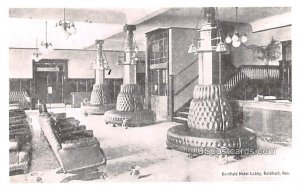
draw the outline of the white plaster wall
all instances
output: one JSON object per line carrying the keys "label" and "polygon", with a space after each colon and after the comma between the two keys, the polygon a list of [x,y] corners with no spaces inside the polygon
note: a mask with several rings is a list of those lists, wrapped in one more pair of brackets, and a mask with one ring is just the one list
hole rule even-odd
{"label": "white plaster wall", "polygon": [[[250,24],[242,24],[238,26],[237,30],[240,32],[246,32],[248,37],[248,40],[246,44],[247,46],[251,45],[266,46],[270,41],[272,37],[276,40],[279,41],[284,41],[291,40],[291,26],[289,26],[281,28],[271,29],[264,31],[253,33],[252,32],[252,28]],[[263,65],[264,63],[263,61],[256,58],[254,56],[251,50],[243,46],[234,49],[232,53],[233,57],[233,63],[235,66],[244,65]],[[279,65],[278,61],[268,63],[271,65]]]}
{"label": "white plaster wall", "polygon": [[[43,58],[48,59],[68,59],[68,78],[94,78],[94,71],[91,67],[91,64],[94,60],[96,56],[96,50],[55,50],[47,55],[43,55]],[[35,49],[19,49],[9,48],[9,78],[32,78],[32,61],[31,56]],[[112,70],[109,76],[107,70],[106,72],[105,78],[122,78],[122,66],[115,66],[116,59],[120,52],[107,51],[106,53],[107,59],[109,63]]]}

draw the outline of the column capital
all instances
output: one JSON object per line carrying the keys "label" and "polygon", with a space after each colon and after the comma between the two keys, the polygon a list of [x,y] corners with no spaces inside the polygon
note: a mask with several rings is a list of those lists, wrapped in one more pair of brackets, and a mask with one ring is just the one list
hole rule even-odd
{"label": "column capital", "polygon": [[97,40],[96,39],[95,44],[104,44],[104,40]]}
{"label": "column capital", "polygon": [[127,24],[123,27],[123,31],[132,31],[136,30],[136,26],[134,25],[127,25]]}
{"label": "column capital", "polygon": [[204,7],[204,17],[205,21],[209,23],[213,23],[215,20],[215,8],[213,7]]}

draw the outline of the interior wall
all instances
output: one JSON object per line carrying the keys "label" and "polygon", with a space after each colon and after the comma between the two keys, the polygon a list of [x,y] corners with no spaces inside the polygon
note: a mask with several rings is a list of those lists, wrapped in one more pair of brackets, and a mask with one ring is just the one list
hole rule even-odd
{"label": "interior wall", "polygon": [[[170,38],[172,45],[171,44],[172,52],[172,60],[172,67],[171,65],[172,70],[168,73],[175,76],[182,70],[192,63],[194,61],[198,58],[195,54],[188,54],[188,49],[195,35],[195,30],[193,29],[175,28],[171,28],[172,33],[171,40]],[[198,70],[194,72],[198,73]]]}
{"label": "interior wall", "polygon": [[[276,40],[279,41],[284,41],[291,40],[291,26],[286,26],[281,28],[269,29],[263,31],[252,33],[252,26],[249,24],[241,24],[237,26],[237,31],[241,32],[245,32],[247,34],[248,40],[246,44],[248,46],[250,45],[265,46],[270,42],[272,37]],[[255,57],[252,51],[244,46],[240,46],[240,47],[234,49],[232,54],[233,64],[237,67],[241,65],[263,65],[264,63],[265,62],[261,60],[256,58]],[[279,65],[279,60],[281,60],[282,59],[278,59],[277,61],[270,62],[269,65]]]}
{"label": "interior wall", "polygon": [[[91,63],[93,63],[96,57],[96,50],[55,50],[47,55],[43,55],[43,58],[48,59],[68,59],[68,78],[89,78],[94,79],[94,71],[92,68]],[[27,49],[9,48],[9,78],[33,78],[32,69],[32,60],[31,55],[36,50],[32,49]],[[120,53],[115,51],[106,51],[106,56],[109,64],[112,70],[109,76],[107,70],[105,73],[105,78],[122,78],[122,66],[115,65],[117,57]]]}

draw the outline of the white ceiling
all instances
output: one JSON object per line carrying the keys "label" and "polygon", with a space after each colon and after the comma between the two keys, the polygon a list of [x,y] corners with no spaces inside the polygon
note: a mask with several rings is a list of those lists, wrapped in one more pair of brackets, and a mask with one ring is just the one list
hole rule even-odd
{"label": "white ceiling", "polygon": [[[10,47],[18,47],[29,48],[35,47],[35,38],[45,41],[45,21],[48,20],[48,41],[52,42],[55,48],[64,49],[75,49],[94,48],[93,45],[96,39],[106,39],[104,45],[104,49],[121,49],[121,45],[125,34],[121,31],[125,23],[138,25],[135,32],[137,44],[144,49],[145,45],[145,33],[157,28],[170,27],[179,27],[194,28],[200,13],[201,7],[194,7],[192,8],[154,8],[136,9],[132,8],[116,9],[66,9],[66,19],[74,21],[77,29],[77,33],[66,40],[61,34],[55,26],[55,24],[58,20],[63,19],[63,9],[44,9],[28,9],[18,8],[10,9],[9,13]],[[257,22],[258,20],[284,13],[291,12],[291,8],[287,7],[242,7],[238,9],[238,22],[249,23]],[[222,7],[218,9],[220,21],[235,22],[235,7]]]}
{"label": "white ceiling", "polygon": [[36,45],[36,38],[40,42],[46,40],[46,30],[45,23],[47,20],[47,41],[52,43],[56,49],[83,49],[94,44],[96,39],[104,39],[122,30],[124,24],[133,22],[157,10],[155,8],[143,9],[122,8],[114,9],[65,9],[66,20],[75,22],[75,25],[77,29],[77,33],[66,39],[63,33],[55,26],[58,21],[63,19],[64,13],[64,9],[52,8],[11,8],[9,11],[9,33],[10,37],[9,42],[9,47],[26,48],[34,48]]}

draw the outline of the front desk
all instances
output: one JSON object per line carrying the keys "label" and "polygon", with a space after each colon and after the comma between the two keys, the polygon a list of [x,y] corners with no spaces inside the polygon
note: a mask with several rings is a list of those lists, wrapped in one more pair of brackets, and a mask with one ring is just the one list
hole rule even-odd
{"label": "front desk", "polygon": [[242,109],[243,113],[243,126],[249,128],[253,130],[258,134],[267,135],[277,137],[281,140],[291,140],[292,136],[292,102],[281,102],[280,100],[264,101],[241,100],[237,100],[238,106]]}

